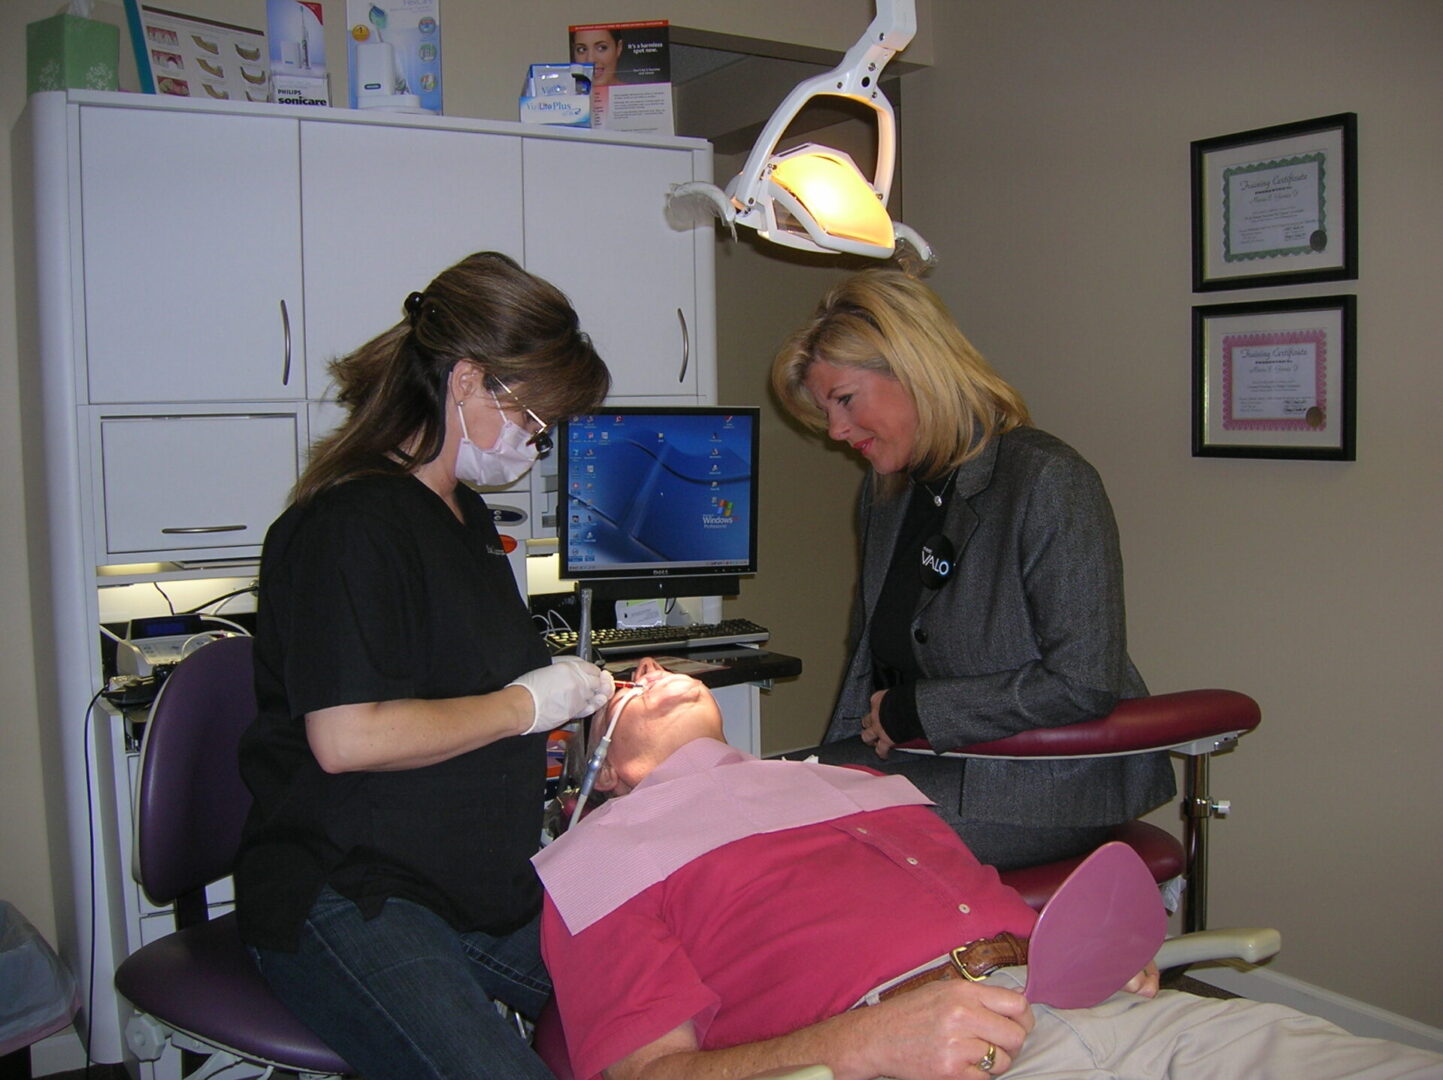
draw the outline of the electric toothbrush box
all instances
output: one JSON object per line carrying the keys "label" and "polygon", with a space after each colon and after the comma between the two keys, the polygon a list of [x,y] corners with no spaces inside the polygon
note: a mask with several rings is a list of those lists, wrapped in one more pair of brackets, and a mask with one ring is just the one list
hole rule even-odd
{"label": "electric toothbrush box", "polygon": [[347,0],[347,57],[349,68],[349,104],[351,108],[442,114],[441,41],[439,0]]}
{"label": "electric toothbrush box", "polygon": [[525,86],[518,103],[519,119],[522,123],[586,127],[592,127],[592,65],[588,63],[539,63],[530,65]]}
{"label": "electric toothbrush box", "polygon": [[327,106],[331,104],[323,25],[323,6],[320,0],[267,0],[267,32],[272,78],[273,100],[280,104]]}

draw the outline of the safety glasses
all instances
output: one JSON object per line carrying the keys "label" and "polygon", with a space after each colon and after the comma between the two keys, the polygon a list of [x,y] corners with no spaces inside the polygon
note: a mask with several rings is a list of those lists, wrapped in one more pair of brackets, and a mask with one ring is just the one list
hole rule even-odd
{"label": "safety glasses", "polygon": [[554,443],[550,432],[551,424],[542,420],[536,413],[523,404],[514,392],[499,378],[493,375],[492,379],[520,410],[536,425],[536,429],[527,441],[527,445],[534,446],[540,456],[547,454],[552,450]]}

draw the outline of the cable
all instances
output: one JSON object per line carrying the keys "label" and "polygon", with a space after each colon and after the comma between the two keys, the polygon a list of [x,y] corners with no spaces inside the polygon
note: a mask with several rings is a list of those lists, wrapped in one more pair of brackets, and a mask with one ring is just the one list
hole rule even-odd
{"label": "cable", "polygon": [[166,602],[170,614],[176,614],[174,604],[170,597],[163,589],[158,581],[152,581],[151,584]]}
{"label": "cable", "polygon": [[85,1048],[85,1075],[89,1078],[91,1063],[91,1048],[93,1044],[97,912],[97,890],[95,876],[95,821],[94,792],[91,785],[91,720],[94,709],[103,692],[103,687],[92,698],[86,708],[83,724],[84,759],[86,784],[90,898],[89,913],[90,929]]}
{"label": "cable", "polygon": [[257,593],[257,582],[253,581],[249,586],[227,592],[188,609],[180,614],[198,614],[205,608],[213,604],[220,604],[235,597],[249,593],[253,594]]}
{"label": "cable", "polygon": [[570,631],[574,629],[558,609],[552,609],[542,613],[532,614],[533,621],[539,622],[547,632],[559,629]]}
{"label": "cable", "polygon": [[225,618],[212,614],[203,615],[203,619],[208,622],[217,622],[229,627],[237,633],[243,636],[252,636],[249,630],[239,624]]}

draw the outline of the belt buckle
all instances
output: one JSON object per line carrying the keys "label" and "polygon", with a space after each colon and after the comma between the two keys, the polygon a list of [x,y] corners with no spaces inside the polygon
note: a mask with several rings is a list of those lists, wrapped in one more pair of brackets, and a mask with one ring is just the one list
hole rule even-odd
{"label": "belt buckle", "polygon": [[980,982],[986,980],[987,974],[975,975],[967,968],[965,961],[966,954],[974,942],[970,942],[965,945],[952,949],[949,955],[950,962],[961,977],[970,982]]}

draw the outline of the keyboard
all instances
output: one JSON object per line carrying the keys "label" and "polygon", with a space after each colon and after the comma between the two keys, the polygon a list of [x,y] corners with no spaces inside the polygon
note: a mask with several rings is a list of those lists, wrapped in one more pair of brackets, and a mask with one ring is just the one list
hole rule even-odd
{"label": "keyboard", "polygon": [[[592,648],[603,657],[619,655],[692,649],[722,645],[761,643],[768,641],[770,635],[767,629],[747,619],[728,619],[717,623],[706,623],[681,626],[625,627],[592,630]],[[546,643],[556,652],[574,650],[578,643],[578,633],[571,630],[553,630],[545,634]]]}

